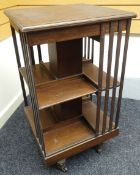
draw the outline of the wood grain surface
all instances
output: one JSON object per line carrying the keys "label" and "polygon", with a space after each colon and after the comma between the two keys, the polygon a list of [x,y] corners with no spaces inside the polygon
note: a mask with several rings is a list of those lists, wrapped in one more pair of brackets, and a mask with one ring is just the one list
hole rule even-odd
{"label": "wood grain surface", "polygon": [[123,19],[136,17],[135,13],[119,10],[108,8],[101,7],[87,4],[77,4],[73,5],[53,6],[39,7],[20,9],[10,9],[5,11],[5,13],[9,18],[10,20],[20,31],[25,32],[41,30],[56,28],[72,26],[85,24],[103,22],[118,19]]}

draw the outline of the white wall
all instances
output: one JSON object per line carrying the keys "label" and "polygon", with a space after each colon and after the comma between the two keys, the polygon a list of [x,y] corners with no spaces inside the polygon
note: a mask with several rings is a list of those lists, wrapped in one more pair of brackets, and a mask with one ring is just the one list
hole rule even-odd
{"label": "white wall", "polygon": [[20,104],[22,100],[21,91],[18,73],[16,62],[16,59],[13,46],[12,39],[13,38],[9,38],[1,42],[0,43],[0,54],[1,52],[0,59],[0,126],[4,125],[3,124]]}
{"label": "white wall", "polygon": [[[0,43],[0,54],[1,52],[0,61],[0,128],[16,109],[22,101],[23,100],[21,90],[20,84],[17,67],[15,54],[12,39],[11,37],[1,42]],[[133,99],[137,99],[140,100],[140,67],[140,55],[140,36],[131,36],[130,39],[128,55],[126,70],[125,82],[123,95],[124,99],[125,97]],[[44,47],[43,50],[43,54],[45,58],[46,61],[48,57],[48,56],[46,47]]]}

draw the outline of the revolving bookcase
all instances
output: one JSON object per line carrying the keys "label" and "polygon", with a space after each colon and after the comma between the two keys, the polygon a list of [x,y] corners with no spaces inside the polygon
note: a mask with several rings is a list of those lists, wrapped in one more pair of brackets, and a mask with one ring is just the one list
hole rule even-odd
{"label": "revolving bookcase", "polygon": [[[118,135],[119,131],[118,125],[122,94],[127,54],[128,43],[131,21],[132,18],[136,17],[136,14],[128,12],[85,4],[76,4],[74,5],[60,5],[54,6],[34,7],[22,9],[9,9],[4,12],[9,17],[15,50],[24,100],[25,106],[25,112],[34,135],[47,165],[57,164],[63,171],[67,170],[64,160],[69,157],[92,147],[95,147],[98,152],[100,151],[100,145],[104,142]],[[21,59],[19,55],[19,42],[16,41],[19,36],[21,44],[24,61],[22,66]],[[42,50],[47,56],[47,47],[48,45],[49,62],[44,61]],[[29,99],[27,95],[25,88],[25,81],[29,90]],[[122,61],[120,58],[121,47],[123,52]],[[105,47],[107,47],[107,54],[105,54]],[[125,38],[122,44],[122,36]],[[118,91],[118,98],[115,97]],[[45,49],[44,44],[48,44]],[[105,55],[107,60],[105,63]],[[108,38],[108,45],[106,38]],[[38,51],[38,58],[36,54]]]}

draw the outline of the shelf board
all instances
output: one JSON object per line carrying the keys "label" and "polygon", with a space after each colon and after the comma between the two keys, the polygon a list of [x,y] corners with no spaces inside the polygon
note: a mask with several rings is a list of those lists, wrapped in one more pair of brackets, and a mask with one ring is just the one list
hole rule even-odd
{"label": "shelf board", "polygon": [[[90,139],[94,139],[95,137],[95,130],[94,132],[96,117],[96,105],[90,101],[88,100],[84,100],[83,103],[83,115],[81,116],[76,116],[73,118],[68,119],[63,121],[58,121],[57,116],[54,115],[51,108],[48,108],[40,111],[40,117],[41,125],[43,132],[43,136],[45,144],[46,155],[49,156],[66,149],[71,149],[73,146],[81,144]],[[35,136],[35,129],[33,115],[32,110],[30,106],[26,107],[25,106],[25,111],[26,115]],[[103,116],[101,111],[100,129],[100,133],[101,133],[102,127]],[[107,127],[108,129],[109,118],[107,118]]]}
{"label": "shelf board", "polygon": [[[95,130],[96,124],[96,111],[97,107],[96,104],[95,104],[89,100],[85,100],[82,106],[83,114],[83,115],[90,125],[91,125],[94,130]],[[100,135],[102,133],[103,121],[103,111],[100,110],[100,120],[99,127],[99,131]],[[106,131],[108,131],[109,127],[109,118],[107,115],[106,124]],[[113,121],[112,128],[113,129],[115,125],[115,124]]]}
{"label": "shelf board", "polygon": [[77,75],[77,76],[60,79],[52,81],[48,83],[41,84],[37,86],[36,87],[37,97],[38,99],[39,109],[41,109],[64,102],[81,97],[86,95],[91,94],[96,92],[96,88],[92,86],[90,82],[84,79],[82,75]]}
{"label": "shelf board", "polygon": [[[94,82],[98,89],[98,76],[99,68],[93,64],[88,60],[89,61],[83,61],[83,72],[90,80]],[[107,76],[106,72],[103,71],[102,86],[102,90],[105,90],[106,88],[106,74]],[[113,86],[113,79],[114,81],[113,77],[110,77],[110,84],[109,88],[111,89]],[[118,87],[120,85],[118,81],[116,87]]]}
{"label": "shelf board", "polygon": [[[74,118],[73,118],[63,121],[57,122],[52,112],[51,114],[49,110],[42,110],[40,114],[40,118],[41,124],[43,130],[43,134],[47,156],[48,156],[63,149],[67,148],[71,146],[86,140],[95,137],[95,134],[92,128],[82,116],[77,116]],[[34,134],[36,137],[34,121],[33,116],[32,110],[30,106],[24,108],[25,112],[25,113]]]}
{"label": "shelf board", "polygon": [[[32,66],[33,76],[34,76],[35,84],[37,85],[54,80],[55,79],[54,75],[52,75],[50,71],[49,62],[48,63],[38,64]],[[98,88],[98,74],[99,68],[93,64],[92,65],[91,60],[85,60],[84,58],[83,65],[83,73],[94,83],[97,88]],[[106,72],[103,72],[102,89],[103,90],[107,89],[106,88]],[[24,67],[22,67],[21,69],[20,67],[20,71],[26,82],[27,84],[27,79],[26,72]],[[112,76],[110,79],[110,87],[108,88],[112,88],[113,86],[113,80],[114,80]],[[118,81],[116,86],[117,88],[120,84]]]}
{"label": "shelf board", "polygon": [[67,5],[58,5],[46,6],[33,8],[15,9],[6,9],[5,14],[10,20],[15,27],[16,28],[22,32],[31,32],[45,30],[64,28],[75,26],[93,24],[101,22],[116,20],[125,19],[136,17],[136,14],[131,12],[127,12],[125,11],[102,7],[97,6],[89,4],[71,4]]}
{"label": "shelf board", "polygon": [[[46,70],[48,69],[46,68],[50,66],[48,64],[50,63],[44,63],[44,65],[40,64],[32,65],[32,70],[34,78],[35,83],[36,85],[42,83],[50,81],[54,79],[54,78],[49,71],[50,70]],[[25,67],[23,67],[19,69],[21,74],[24,78],[27,84],[28,84],[27,81],[27,79]]]}
{"label": "shelf board", "polygon": [[[71,123],[75,121],[76,120],[82,116],[77,116],[63,120],[60,120],[59,115],[58,117],[52,108],[47,108],[39,111],[40,113],[40,122],[42,131],[45,132],[53,129],[54,128],[58,128]],[[33,112],[31,106],[28,106],[24,108],[25,113],[30,124],[34,134],[35,134],[35,128],[34,121]]]}
{"label": "shelf board", "polygon": [[[83,113],[84,117],[79,117],[69,120],[67,120],[63,122],[59,122],[55,125],[58,127],[53,127],[53,129],[48,130],[44,135],[45,148],[46,150],[47,156],[49,156],[58,152],[61,152],[63,149],[63,151],[68,148],[70,149],[75,145],[83,142],[89,139],[94,139],[95,137],[95,130],[96,114],[96,105],[90,101],[84,101],[83,104]],[[100,125],[100,133],[102,136],[102,130],[103,116],[103,112],[101,112]],[[107,117],[107,131],[109,128],[109,117]],[[113,127],[115,126],[113,122]]]}
{"label": "shelf board", "polygon": [[82,116],[81,118],[77,118],[68,124],[66,125],[62,125],[62,127],[56,128],[52,128],[54,129],[50,130],[44,134],[45,149],[46,149],[47,156],[48,156],[64,149],[72,146],[79,143],[91,138],[94,138],[95,136],[94,132],[90,126]]}

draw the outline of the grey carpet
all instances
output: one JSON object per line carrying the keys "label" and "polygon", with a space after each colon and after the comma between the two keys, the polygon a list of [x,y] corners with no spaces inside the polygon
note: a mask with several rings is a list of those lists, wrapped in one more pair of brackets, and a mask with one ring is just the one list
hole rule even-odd
{"label": "grey carpet", "polygon": [[[73,175],[140,175],[140,101],[122,99],[122,106],[120,124],[120,131],[121,131],[119,136],[107,142],[103,146],[103,150],[100,155],[96,153],[94,149],[91,149],[79,154],[72,157],[67,160],[68,172],[66,174]],[[8,121],[5,125],[0,131],[0,175],[60,175],[65,173],[58,170],[54,167],[46,167],[43,163],[43,161],[35,143],[35,140],[33,139],[31,131],[26,120],[25,115],[23,111],[23,106],[21,105]]]}

